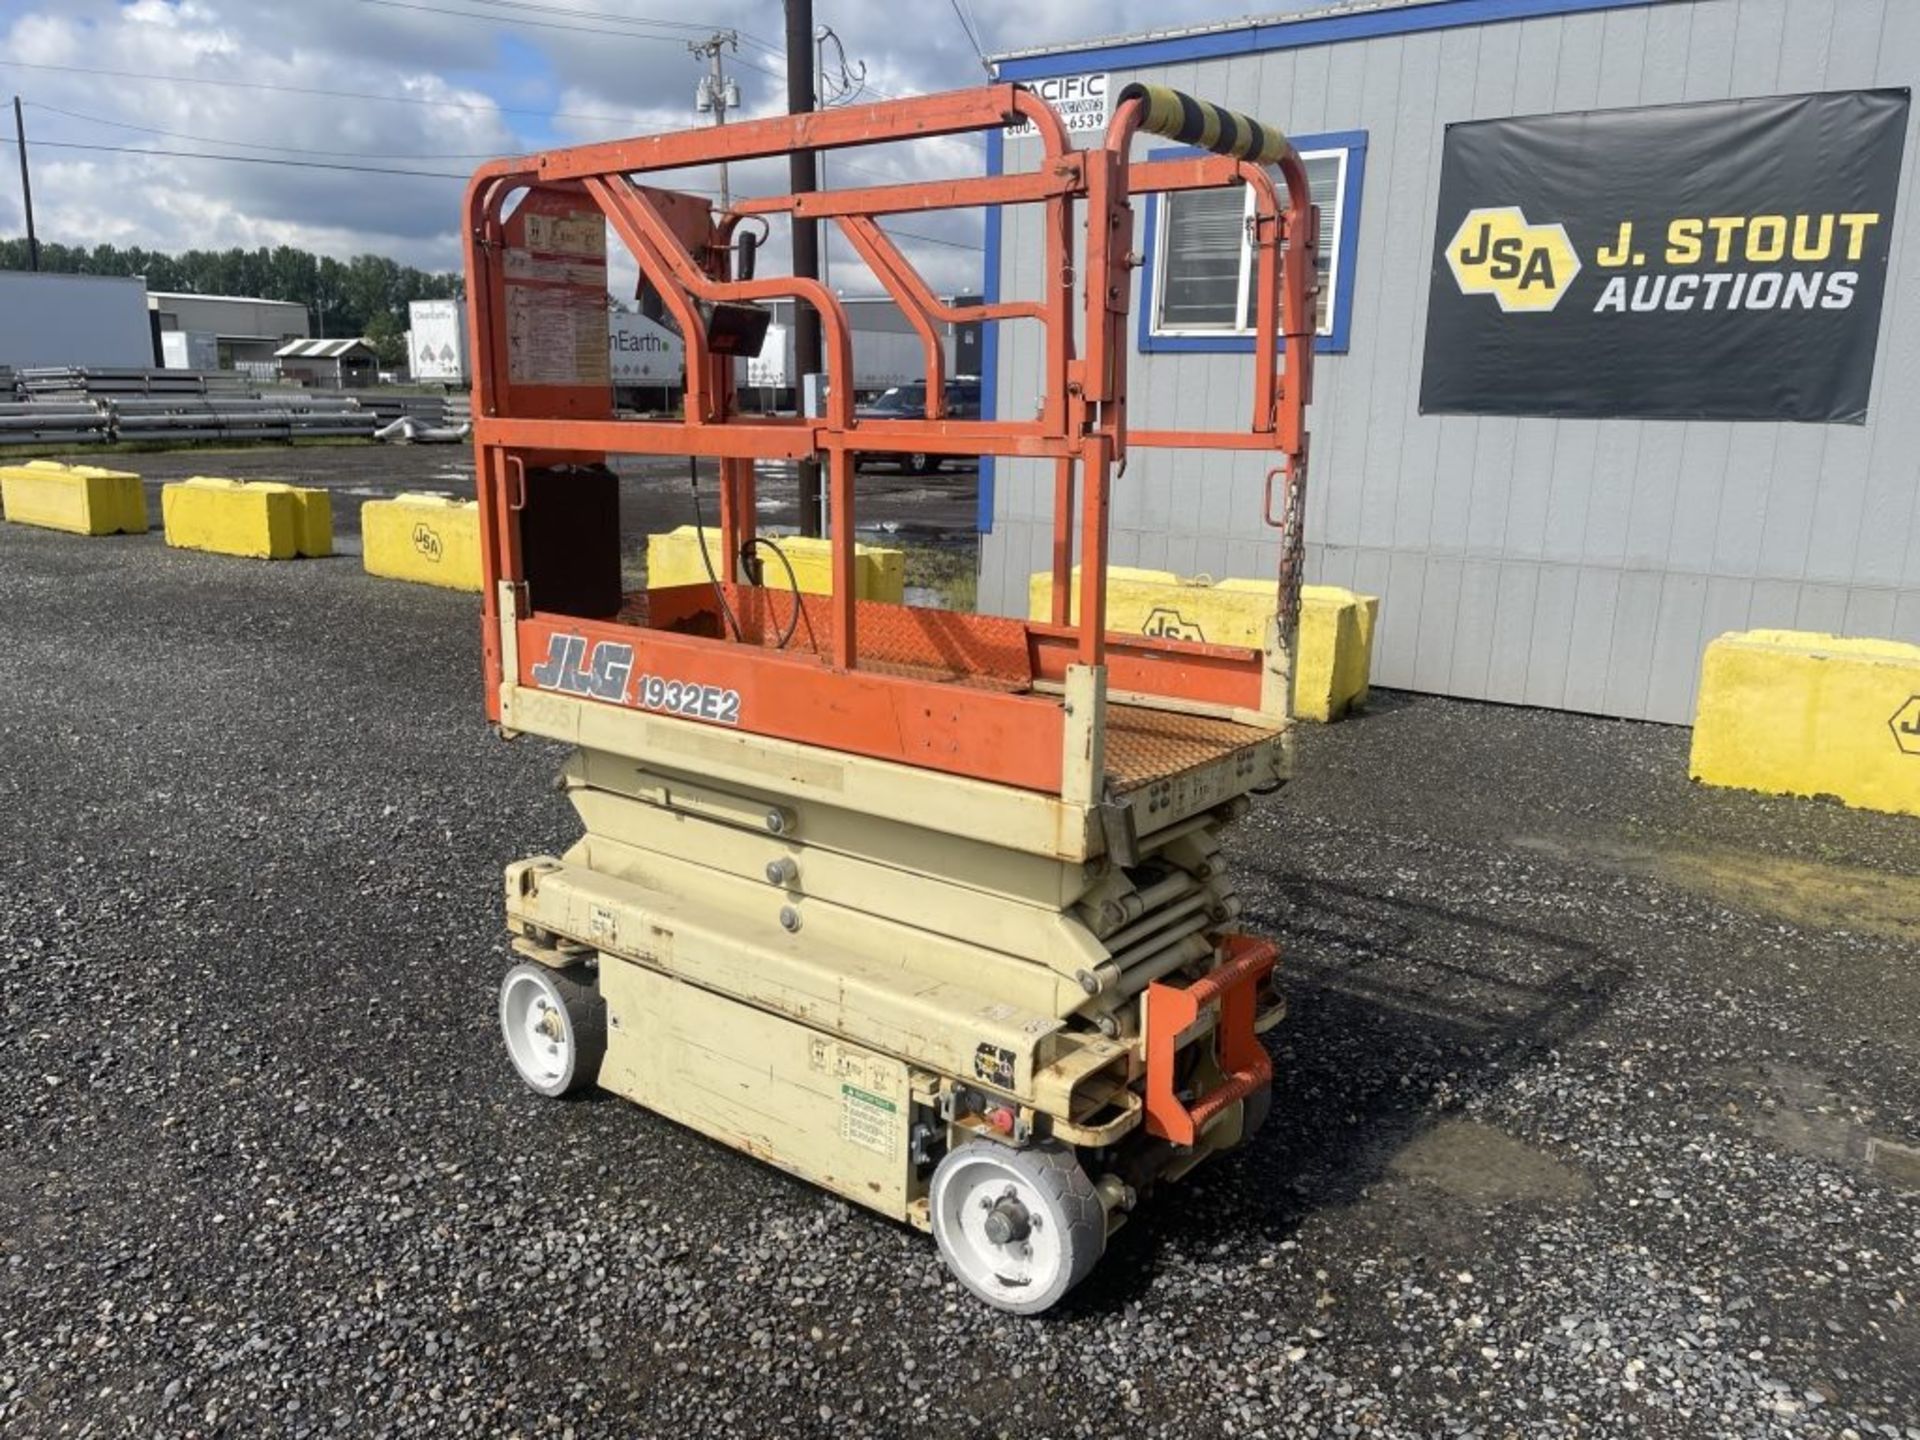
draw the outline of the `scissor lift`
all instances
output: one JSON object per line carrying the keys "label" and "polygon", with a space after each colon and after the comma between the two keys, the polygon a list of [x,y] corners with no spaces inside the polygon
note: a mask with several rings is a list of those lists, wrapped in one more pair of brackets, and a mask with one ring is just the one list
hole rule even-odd
{"label": "scissor lift", "polygon": [[[1218,832],[1289,773],[1290,673],[1298,598],[1313,330],[1315,220],[1300,159],[1278,131],[1169,90],[1129,85],[1097,142],[1075,150],[1055,113],[1018,85],[569,148],[483,166],[469,186],[466,217],[488,710],[503,735],[540,734],[576,746],[562,779],[587,831],[569,851],[509,866],[505,909],[518,953],[499,999],[506,1044],[523,1079],[548,1096],[596,1084],[933,1235],[954,1276],[993,1306],[1043,1311],[1083,1277],[1142,1192],[1251,1135],[1268,1109],[1272,1068],[1257,1034],[1279,1018],[1272,943],[1241,933]],[[1283,529],[1278,615],[1261,650],[1105,633],[1108,499],[1132,447],[1272,452],[1264,520]],[[857,600],[855,451],[1050,459],[1053,469],[1052,616],[1048,624]],[[1247,186],[1257,280],[1250,426],[1236,434],[1131,430],[1125,394],[1135,194]],[[644,179],[684,167],[973,132],[1025,122],[1039,135],[1043,159],[1027,173],[755,198],[727,212]],[[847,314],[818,281],[753,275],[754,240],[780,219],[835,223],[922,336],[928,382],[924,419],[855,420]],[[884,215],[1018,203],[1044,212],[1045,290],[1039,298],[953,308],[938,301],[878,223]],[[717,460],[719,561],[710,584],[624,592],[612,453]],[[604,245],[611,226],[687,342],[685,413],[674,419],[615,418],[604,370]],[[818,310],[829,386],[819,418],[740,414],[733,373],[777,295]],[[1005,420],[948,418],[939,325],[984,320],[1043,346],[1040,392]],[[832,594],[802,595],[756,522],[755,463],[823,459],[832,529]],[[1211,153],[1136,163],[1128,151],[1142,128]]]}

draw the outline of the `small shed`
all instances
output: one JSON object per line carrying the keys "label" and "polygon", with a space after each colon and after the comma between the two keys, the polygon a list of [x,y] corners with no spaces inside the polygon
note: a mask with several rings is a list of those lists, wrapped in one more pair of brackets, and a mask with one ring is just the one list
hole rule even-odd
{"label": "small shed", "polygon": [[339,339],[298,339],[281,346],[274,354],[282,379],[312,387],[338,389],[371,386],[377,378],[378,357],[371,345],[363,338]]}

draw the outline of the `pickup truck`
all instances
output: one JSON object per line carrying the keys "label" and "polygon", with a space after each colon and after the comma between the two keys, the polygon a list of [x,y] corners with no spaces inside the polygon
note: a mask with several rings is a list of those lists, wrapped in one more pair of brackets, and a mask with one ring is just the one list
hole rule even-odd
{"label": "pickup truck", "polygon": [[[891,387],[866,405],[856,406],[856,419],[924,419],[926,415],[926,385],[923,380]],[[946,382],[947,419],[977,420],[981,413],[981,387],[978,379],[958,378]],[[876,460],[897,463],[905,470],[917,475],[932,474],[940,469],[943,456],[918,452],[855,452],[856,465],[861,466]]]}

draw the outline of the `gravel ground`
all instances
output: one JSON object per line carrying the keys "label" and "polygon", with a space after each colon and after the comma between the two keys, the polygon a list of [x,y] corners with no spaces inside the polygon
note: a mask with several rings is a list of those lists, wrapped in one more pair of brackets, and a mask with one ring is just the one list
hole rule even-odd
{"label": "gravel ground", "polygon": [[1283,936],[1293,1016],[1272,1035],[1282,1088],[1257,1145],[1198,1173],[1119,1233],[1097,1275],[1050,1318],[1016,1321],[979,1308],[948,1282],[930,1243],[619,1101],[541,1102],[513,1078],[494,1032],[502,864],[572,839],[571,813],[549,787],[556,748],[493,740],[482,721],[472,598],[367,579],[351,558],[267,565],[0,526],[0,1378],[0,1433],[11,1435],[1094,1436],[1920,1436],[1920,1168],[1884,1142],[1920,1142],[1920,825],[1688,786],[1685,731],[1382,694],[1365,718],[1303,736],[1300,779],[1236,831],[1234,851],[1253,923]]}

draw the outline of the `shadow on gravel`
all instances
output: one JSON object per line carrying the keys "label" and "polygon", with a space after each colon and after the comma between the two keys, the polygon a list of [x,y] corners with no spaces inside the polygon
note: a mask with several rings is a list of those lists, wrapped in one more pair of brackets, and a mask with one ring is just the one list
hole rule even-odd
{"label": "shadow on gravel", "polygon": [[[1291,1013],[1267,1038],[1276,1069],[1272,1117],[1253,1143],[1157,1193],[1115,1237],[1105,1261],[1066,1302],[1069,1309],[1094,1314],[1138,1303],[1163,1265],[1236,1254],[1250,1264],[1320,1212],[1357,1205],[1375,1185],[1416,1175],[1478,1205],[1527,1203],[1543,1194],[1538,1172],[1558,1162],[1482,1126],[1451,1117],[1465,1089],[1481,1090],[1528,1066],[1593,1023],[1607,1008],[1629,973],[1596,944],[1434,903],[1276,871],[1265,877],[1261,898],[1280,912],[1246,916],[1250,929],[1283,936],[1283,983]],[[1583,1193],[1585,1184],[1569,1172],[1565,1194]],[[1417,1167],[1395,1162],[1419,1146]]]}

